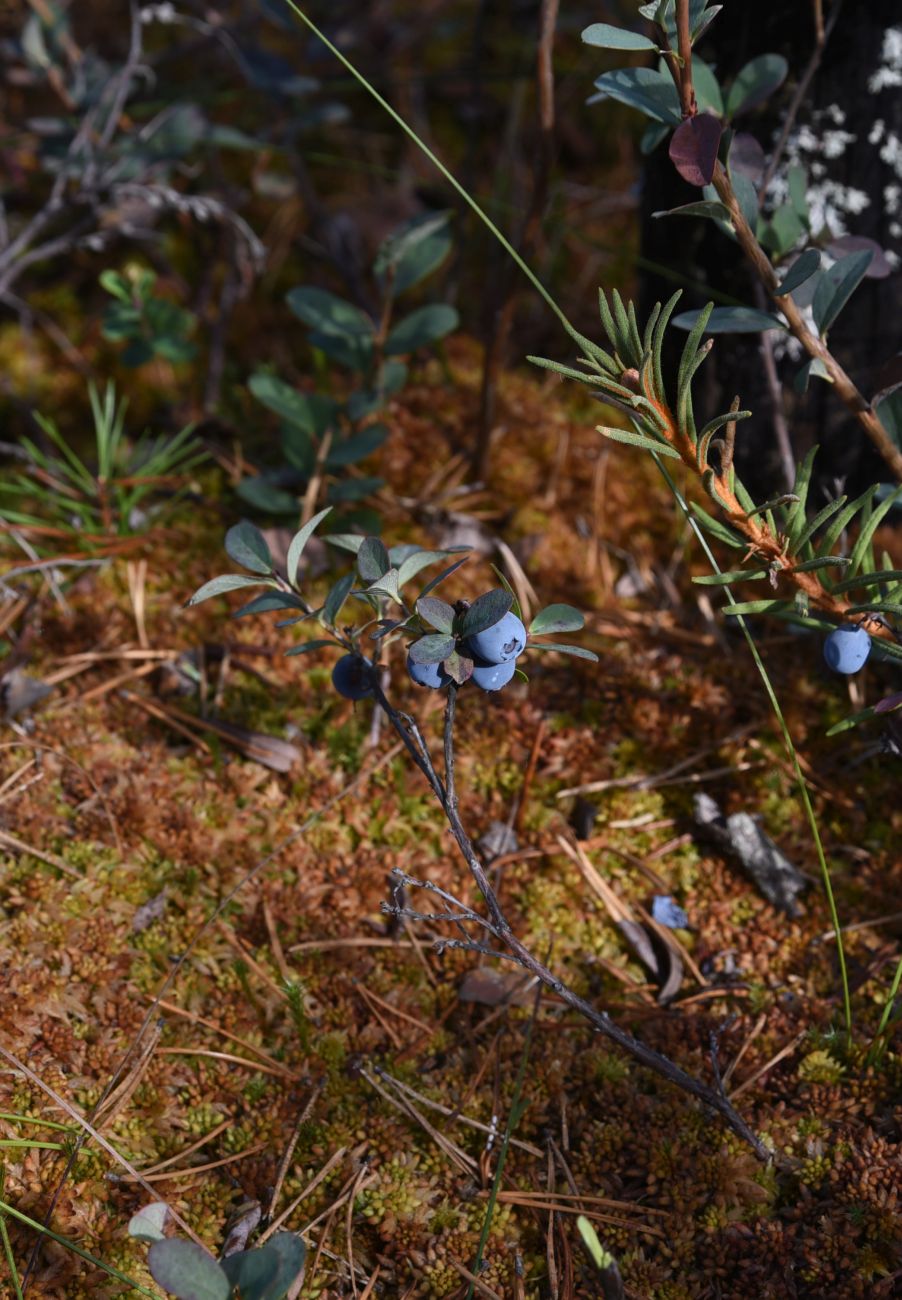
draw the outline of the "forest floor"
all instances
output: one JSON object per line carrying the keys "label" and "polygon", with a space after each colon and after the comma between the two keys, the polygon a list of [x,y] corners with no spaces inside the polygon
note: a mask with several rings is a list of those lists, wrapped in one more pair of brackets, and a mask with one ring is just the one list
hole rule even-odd
{"label": "forest floor", "polygon": [[[53,1095],[87,1116],[126,1062],[93,1121],[104,1137],[216,1252],[235,1208],[255,1199],[309,1245],[302,1297],[465,1297],[525,1052],[526,1074],[476,1294],[515,1300],[603,1295],[574,1223],[584,1213],[619,1264],[628,1297],[657,1300],[891,1296],[900,1276],[898,1117],[902,1056],[891,1047],[866,1062],[899,954],[902,821],[897,760],[881,757],[868,730],[827,740],[831,723],[856,710],[845,685],[823,671],[817,639],[763,625],[755,631],[799,752],[832,869],[852,988],[853,1046],[845,1044],[837,953],[816,857],[787,756],[745,643],[698,598],[696,548],[652,465],[628,448],[600,444],[598,406],[579,401],[553,378],[505,377],[489,480],[481,492],[460,492],[478,401],[477,351],[461,341],[449,348],[449,370],[430,362],[391,410],[392,436],[376,459],[386,539],[448,545],[455,530],[508,543],[540,598],[580,606],[599,663],[532,655],[529,678],[494,697],[464,690],[459,705],[458,782],[463,820],[477,840],[497,821],[512,826],[517,843],[492,864],[514,929],[578,991],[689,1072],[712,1083],[712,1034],[727,1093],[777,1157],[766,1166],[710,1112],[625,1056],[511,967],[453,949],[437,956],[428,922],[393,930],[380,910],[392,867],[437,883],[479,905],[439,810],[388,727],[372,741],[372,706],[344,701],[330,689],[328,656],[282,657],[295,632],[256,621],[227,622],[225,599],[186,611],[191,591],[222,568],[221,536],[240,514],[220,469],[202,474],[203,496],[129,554],[71,579],[62,606],[49,587],[21,577],[25,601],[0,607],[2,636],[28,648],[27,674],[53,686],[25,732],[7,728],[0,751],[0,966],[3,970],[0,1112],[77,1126]],[[66,1150],[4,1148],[2,1200],[158,1293],[127,1220],[151,1195],[91,1138],[65,1174]],[[810,881],[795,919],[773,909],[740,870],[693,837],[693,795],[705,790],[727,811],[750,811]],[[654,894],[674,895],[690,925],[672,934],[683,964],[677,993],[665,1006],[617,925],[618,913],[641,919]],[[26,1295],[77,1299],[138,1294],[46,1237],[34,1258]],[[415,689],[395,660],[391,696],[438,739],[442,699]],[[480,552],[447,584],[448,599],[498,584]],[[60,1133],[0,1116],[0,1138],[59,1141]],[[5,1218],[20,1273],[36,1242],[34,1230]],[[569,789],[593,783],[594,825]],[[206,717],[234,729],[230,736],[199,724],[201,681]]]}

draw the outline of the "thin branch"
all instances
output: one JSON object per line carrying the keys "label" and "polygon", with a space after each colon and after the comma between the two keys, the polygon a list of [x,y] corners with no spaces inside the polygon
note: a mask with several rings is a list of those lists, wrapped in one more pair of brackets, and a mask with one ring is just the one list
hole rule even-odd
{"label": "thin branch", "polygon": [[902,450],[896,447],[874,409],[830,351],[825,342],[811,331],[803,315],[791,296],[778,294],[778,281],[773,265],[745,219],[729,178],[719,161],[715,166],[713,182],[719,198],[728,210],[739,244],[764,288],[786,318],[791,332],[811,357],[822,362],[840,399],[857,419],[897,479],[902,481]]}
{"label": "thin branch", "polygon": [[682,115],[684,120],[697,114],[697,105],[692,76],[692,44],[689,11],[689,0],[676,0],[676,19],[679,55],[679,68],[678,87]]}
{"label": "thin branch", "polygon": [[809,61],[798,83],[784,120],[782,128],[761,182],[760,193],[765,196],[782,158],[789,137],[812,80],[820,64],[828,39],[834,29],[843,0],[835,0],[829,16],[825,23],[823,13],[823,0],[812,0],[815,42]]}
{"label": "thin branch", "polygon": [[[445,940],[446,947],[460,947],[492,956],[503,956],[515,961],[572,1009],[584,1017],[595,1030],[616,1043],[642,1064],[719,1113],[733,1132],[752,1147],[759,1159],[768,1163],[773,1155],[738,1113],[722,1092],[703,1083],[684,1071],[673,1062],[615,1024],[607,1013],[598,1009],[574,992],[527,949],[514,933],[473,844],[460,819],[454,787],[453,723],[455,714],[457,686],[451,682],[445,716],[445,745],[446,775],[452,794],[450,798],[440,783],[435,785],[418,753],[415,758],[417,765],[438,797],[454,839],[484,900],[491,928],[508,951],[504,953],[487,950],[469,940]],[[410,752],[410,738],[401,716],[390,704],[379,687],[374,673],[374,694],[386,711],[390,722]]]}

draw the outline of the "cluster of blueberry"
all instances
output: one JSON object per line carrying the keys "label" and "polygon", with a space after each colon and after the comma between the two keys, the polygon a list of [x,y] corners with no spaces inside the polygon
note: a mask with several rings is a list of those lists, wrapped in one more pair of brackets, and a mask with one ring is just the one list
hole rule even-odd
{"label": "cluster of blueberry", "polygon": [[[474,662],[471,680],[484,691],[498,691],[510,682],[515,672],[517,658],[525,648],[527,635],[524,623],[510,610],[495,624],[463,641],[461,645],[461,654]],[[410,677],[416,684],[433,689],[440,689],[448,685],[452,679],[441,663],[418,663],[408,654],[407,666]]]}
{"label": "cluster of blueberry", "polygon": [[[527,632],[523,622],[511,612],[507,612],[497,623],[461,642],[460,653],[474,661],[471,680],[484,691],[498,691],[510,682],[515,672],[517,659],[526,647]],[[339,659],[333,668],[332,683],[338,693],[348,699],[359,701],[372,695],[372,661],[358,654],[346,654]],[[418,663],[408,655],[407,664],[409,675],[416,684],[433,689],[442,689],[453,680],[440,663]]]}
{"label": "cluster of blueberry", "polygon": [[833,671],[848,675],[857,672],[866,662],[871,650],[871,639],[864,627],[853,624],[844,624],[834,629],[826,638],[823,649],[825,661]]}

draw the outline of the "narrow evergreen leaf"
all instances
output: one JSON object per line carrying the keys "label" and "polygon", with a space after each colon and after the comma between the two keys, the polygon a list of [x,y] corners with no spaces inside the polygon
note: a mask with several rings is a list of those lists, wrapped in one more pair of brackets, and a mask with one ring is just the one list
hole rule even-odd
{"label": "narrow evergreen leaf", "polygon": [[849,606],[846,613],[850,614],[879,613],[884,613],[896,615],[902,615],[902,603],[885,602],[867,603],[858,604]]}
{"label": "narrow evergreen leaf", "polygon": [[695,502],[690,502],[690,510],[702,529],[724,544],[734,549],[746,549],[747,543],[745,539],[726,525],[709,514]]}
{"label": "narrow evergreen leaf", "polygon": [[526,360],[540,367],[557,373],[566,378],[573,379],[583,383],[598,383],[598,378],[596,374],[579,371],[573,368],[551,360],[534,356],[528,356]]}
{"label": "narrow evergreen leaf", "polygon": [[805,513],[814,460],[818,449],[817,443],[809,451],[798,467],[792,493],[797,499],[788,512],[786,529],[791,549],[796,543],[798,538],[805,526],[806,520]]}
{"label": "narrow evergreen leaf", "polygon": [[902,484],[892,492],[878,505],[874,509],[867,521],[862,527],[851,553],[852,572],[859,570],[863,565],[867,552],[877,528],[902,494]]}
{"label": "narrow evergreen leaf", "polygon": [[827,504],[813,519],[808,522],[797,538],[795,552],[799,553],[812,539],[814,535],[845,503],[847,499],[844,495],[839,498]]}
{"label": "narrow evergreen leaf", "polygon": [[786,601],[774,599],[765,599],[756,601],[737,603],[724,606],[721,612],[725,615],[736,616],[778,611],[782,609],[791,608]]}
{"label": "narrow evergreen leaf", "polygon": [[845,579],[831,588],[832,594],[837,595],[852,590],[877,586],[881,583],[889,582],[894,584],[902,579],[902,570],[888,569],[864,573]]}
{"label": "narrow evergreen leaf", "polygon": [[614,441],[627,444],[658,453],[664,456],[679,460],[679,453],[667,443],[652,438],[632,431],[602,426],[598,426],[597,430],[605,436]]}
{"label": "narrow evergreen leaf", "polygon": [[771,499],[760,505],[747,509],[747,513],[750,518],[760,514],[764,514],[780,506],[797,503],[800,498],[793,493],[784,493],[777,497]]}
{"label": "narrow evergreen leaf", "polygon": [[872,499],[875,491],[875,486],[871,485],[859,497],[845,505],[836,515],[829,527],[821,539],[818,549],[818,555],[826,555],[830,554],[840,537],[854,517],[868,506]]}
{"label": "narrow evergreen leaf", "polygon": [[828,567],[847,568],[850,563],[849,557],[833,556],[818,556],[798,564],[793,564],[792,571],[798,573],[812,572]]}
{"label": "narrow evergreen leaf", "polygon": [[765,569],[747,571],[742,569],[713,574],[693,577],[692,582],[698,585],[714,586],[727,585],[742,581],[754,581],[769,578],[769,571]]}
{"label": "narrow evergreen leaf", "polygon": [[831,727],[825,734],[828,738],[838,735],[859,725],[864,722],[872,719],[877,716],[876,706],[872,706],[860,712],[849,716]]}

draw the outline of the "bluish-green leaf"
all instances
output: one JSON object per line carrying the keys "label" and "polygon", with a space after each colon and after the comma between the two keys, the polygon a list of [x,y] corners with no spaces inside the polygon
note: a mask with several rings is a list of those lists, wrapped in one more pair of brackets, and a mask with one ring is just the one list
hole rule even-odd
{"label": "bluish-green leaf", "polygon": [[416,217],[394,232],[382,243],[375,259],[374,272],[381,285],[395,298],[422,281],[440,266],[450,252],[451,238],[448,228],[451,212],[427,213]]}
{"label": "bluish-green leaf", "polygon": [[267,1241],[267,1249],[276,1253],[279,1259],[279,1266],[277,1274],[270,1288],[261,1293],[252,1300],[281,1300],[301,1273],[305,1261],[306,1249],[302,1240],[292,1232],[279,1232]]}
{"label": "bluish-green leaf", "polygon": [[356,574],[352,572],[339,578],[330,590],[327,596],[323,607],[322,620],[326,626],[334,626],[339,613],[345,602],[354,584]]}
{"label": "bluish-green leaf", "polygon": [[237,494],[250,505],[263,512],[281,515],[296,514],[298,510],[298,501],[296,497],[271,483],[264,475],[241,479],[236,489]]}
{"label": "bluish-green leaf", "polygon": [[412,643],[409,648],[410,657],[417,663],[423,664],[440,663],[455,651],[456,642],[453,636],[441,634],[430,634],[420,638]]}
{"label": "bluish-green leaf", "polygon": [[229,1300],[232,1289],[226,1274],[211,1254],[195,1242],[178,1238],[171,1238],[155,1242],[148,1251],[148,1267],[155,1281],[179,1300]]}
{"label": "bluish-green leaf", "polygon": [[461,620],[461,636],[470,637],[493,626],[500,621],[511,608],[512,598],[508,592],[502,589],[494,589],[479,596],[466,611]]}
{"label": "bluish-green leaf", "polygon": [[293,314],[310,327],[322,334],[369,340],[375,332],[373,322],[365,312],[328,291],[311,286],[300,286],[290,291],[286,296],[286,301]]}
{"label": "bluish-green leaf", "polygon": [[637,51],[658,49],[656,43],[644,35],[636,33],[604,23],[594,23],[582,31],[581,38],[584,43],[591,46],[608,49]]}
{"label": "bluish-green leaf", "polygon": [[330,648],[343,648],[335,641],[324,639],[313,639],[288,649],[285,653],[286,656],[295,656],[312,652],[319,649]]}
{"label": "bluish-green leaf", "polygon": [[368,372],[372,364],[374,347],[373,339],[354,335],[346,335],[321,331],[313,331],[309,336],[309,342],[312,347],[320,350],[328,357],[348,369],[362,374]]}
{"label": "bluish-green leaf", "polygon": [[654,69],[640,67],[619,69],[603,74],[593,83],[599,93],[589,98],[590,104],[609,98],[613,99],[638,109],[654,120],[676,126],[682,121],[678,94],[670,76]]}
{"label": "bluish-green leaf", "polygon": [[254,598],[231,615],[233,619],[289,609],[306,613],[304,603],[292,593],[272,590]]}
{"label": "bluish-green leaf", "polygon": [[[715,307],[711,312],[704,331],[707,334],[732,333],[756,333],[771,329],[786,329],[784,323],[774,316],[750,307],[736,306],[738,307]],[[700,309],[681,313],[673,318],[672,325],[688,331],[693,327],[701,314]]]}
{"label": "bluish-green leaf", "polygon": [[421,618],[440,633],[452,635],[455,613],[454,608],[446,602],[438,598],[426,596],[419,599],[416,603],[416,610]]}
{"label": "bluish-green leaf", "polygon": [[331,507],[327,507],[315,515],[294,535],[288,549],[286,561],[286,573],[289,582],[292,586],[296,585],[298,568],[301,557],[307,543],[322,520],[330,513]]}
{"label": "bluish-green leaf", "polygon": [[660,218],[675,215],[691,217],[702,217],[726,223],[730,221],[730,214],[727,208],[719,201],[701,200],[684,204],[669,210],[660,210],[652,213],[653,218]]}
{"label": "bluish-green leaf", "polygon": [[528,632],[531,636],[555,633],[562,633],[578,631],[584,627],[585,621],[584,617],[580,611],[566,604],[552,604],[536,614],[529,626]]}
{"label": "bluish-green leaf", "polygon": [[274,582],[258,578],[253,578],[245,575],[227,574],[215,578],[202,585],[192,596],[187,603],[188,606],[194,606],[212,597],[231,591],[247,587],[264,586],[275,586]]}
{"label": "bluish-green leaf", "polygon": [[147,1205],[133,1215],[128,1224],[128,1235],[136,1239],[148,1242],[152,1242],[165,1239],[165,1230],[167,1222],[171,1216],[169,1206],[164,1202],[155,1202]]}
{"label": "bluish-green leaf", "polygon": [[757,106],[770,96],[784,81],[788,72],[788,61],[780,54],[763,54],[753,59],[742,68],[730,88],[726,103],[727,116],[731,118]]}
{"label": "bluish-green leaf", "polygon": [[247,520],[243,520],[228,530],[224,543],[227,554],[238,564],[254,573],[269,575],[273,570],[272,558],[267,544],[259,529]]}
{"label": "bluish-green leaf", "polygon": [[561,643],[545,642],[535,642],[530,645],[529,650],[561,653],[595,662],[599,661],[597,654],[583,647]]}
{"label": "bluish-green leaf", "polygon": [[459,323],[459,316],[454,308],[446,304],[432,304],[417,309],[399,322],[389,333],[384,349],[385,355],[390,356],[403,355],[436,342],[457,328]]}
{"label": "bluish-green leaf", "polygon": [[818,250],[809,247],[792,264],[781,281],[775,292],[777,296],[785,296],[802,285],[806,281],[820,268],[821,256]]}
{"label": "bluish-green leaf", "polygon": [[439,572],[439,574],[432,578],[423,589],[421,593],[421,598],[433,590],[466,562],[470,556],[466,555],[461,559],[456,561]]}
{"label": "bluish-green leaf", "polygon": [[335,423],[337,412],[336,402],[320,394],[305,394],[277,377],[263,372],[256,372],[248,382],[248,387],[253,396],[270,410],[288,422],[299,426],[309,434],[319,437]]}
{"label": "bluish-green leaf", "polygon": [[331,503],[358,501],[372,495],[384,485],[384,480],[379,478],[367,477],[365,478],[350,478],[330,484],[327,493],[327,499]]}
{"label": "bluish-green leaf", "polygon": [[355,464],[370,455],[384,443],[389,434],[389,428],[383,424],[371,424],[358,433],[333,443],[326,459],[326,468],[335,468]]}
{"label": "bluish-green leaf", "polygon": [[724,117],[724,104],[721,88],[713,69],[703,60],[693,54],[692,63],[693,85],[696,93],[698,109],[702,112],[708,111],[719,117]]}
{"label": "bluish-green leaf", "polygon": [[264,1246],[250,1251],[239,1251],[223,1260],[221,1266],[233,1288],[239,1288],[241,1296],[251,1300],[257,1300],[270,1290],[279,1273],[279,1258],[276,1252]]}
{"label": "bluish-green leaf", "polygon": [[364,582],[371,583],[376,581],[380,578],[392,567],[387,549],[381,539],[374,537],[367,537],[361,545],[357,553],[357,567],[359,575]]}
{"label": "bluish-green leaf", "polygon": [[865,249],[842,258],[821,274],[812,303],[812,313],[821,336],[828,331],[865,275],[873,257],[873,250]]}

